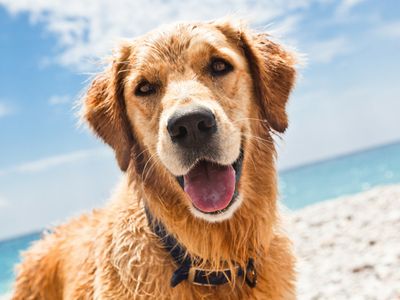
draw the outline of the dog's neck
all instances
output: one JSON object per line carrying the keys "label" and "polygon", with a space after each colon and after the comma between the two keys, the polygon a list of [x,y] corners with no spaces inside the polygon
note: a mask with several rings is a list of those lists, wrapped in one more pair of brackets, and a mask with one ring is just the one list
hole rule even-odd
{"label": "dog's neck", "polygon": [[250,257],[244,270],[240,265],[236,265],[234,270],[227,268],[223,270],[214,270],[197,268],[197,263],[202,260],[197,257],[192,257],[186,250],[184,246],[180,245],[176,239],[168,233],[163,225],[160,221],[156,221],[147,207],[146,205],[144,208],[149,226],[153,233],[158,237],[160,242],[176,264],[177,268],[172,275],[170,283],[172,287],[174,287],[183,281],[188,280],[194,284],[206,286],[216,286],[230,282],[236,277],[243,277],[247,285],[252,288],[256,287],[257,277],[257,273],[254,264],[254,259]]}
{"label": "dog's neck", "polygon": [[[138,178],[137,184],[143,187],[139,196],[148,207],[154,218],[162,223],[168,233],[176,239],[186,250],[192,256],[201,258],[204,263],[203,267],[216,270],[226,268],[226,262],[235,262],[245,267],[250,257],[265,257],[277,223],[276,196],[276,176],[273,154],[269,148],[250,145],[253,156],[244,159],[244,166],[240,190],[243,202],[231,218],[223,222],[213,223],[200,219],[192,215],[187,206],[182,200],[184,192],[173,187],[170,177],[162,169],[156,170],[147,176],[148,181],[144,185],[140,181],[142,177]],[[257,167],[253,162],[257,160]]]}

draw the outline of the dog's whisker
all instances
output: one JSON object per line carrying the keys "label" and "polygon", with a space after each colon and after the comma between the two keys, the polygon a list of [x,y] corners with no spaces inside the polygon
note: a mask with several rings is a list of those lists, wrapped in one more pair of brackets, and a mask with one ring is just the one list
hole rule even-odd
{"label": "dog's whisker", "polygon": [[257,139],[257,140],[265,142],[269,144],[273,144],[273,141],[271,140],[265,139],[259,136],[249,133],[243,133],[243,135],[244,135],[251,138]]}
{"label": "dog's whisker", "polygon": [[160,197],[157,193],[157,198],[159,202],[162,206],[163,209],[166,210],[168,209],[165,202],[164,201],[162,197]]}
{"label": "dog's whisker", "polygon": [[272,150],[274,149],[274,145],[273,141],[271,141],[261,138],[261,137],[250,134],[242,134],[245,136],[249,138],[250,138],[250,140],[254,141],[266,147],[270,150]]}
{"label": "dog's whisker", "polygon": [[[149,198],[146,191],[145,186],[144,186],[147,179],[148,173],[149,175],[149,170],[151,170],[152,166],[153,166],[159,162],[153,158],[157,155],[155,151],[154,152],[154,153],[150,155],[146,162],[141,175],[141,189],[143,192],[146,199],[148,199]],[[147,150],[148,153],[151,153],[150,148],[146,147],[145,148],[141,153],[136,156],[138,156],[142,154]],[[150,167],[149,168],[146,173],[146,169],[149,163],[151,163]]]}
{"label": "dog's whisker", "polygon": [[143,181],[146,182],[148,177],[149,176],[150,176],[155,168],[158,164],[159,162],[157,160],[153,160],[153,161],[150,166],[147,172],[146,173],[146,174]]}
{"label": "dog's whisker", "polygon": [[[145,175],[147,165],[153,160],[155,159],[153,158],[157,155],[156,152],[152,154],[151,154],[147,160],[143,168],[142,177],[142,181],[146,181],[145,180],[143,177],[144,173]],[[143,154],[143,152],[147,150],[148,153],[151,153],[149,148],[144,148],[146,149],[142,151],[141,154]]]}
{"label": "dog's whisker", "polygon": [[266,124],[270,123],[267,121],[269,120],[256,118],[246,117],[242,117],[244,118],[240,118],[232,121],[232,123],[237,123],[241,122],[245,120],[254,121],[258,121],[264,123],[268,123]]}
{"label": "dog's whisker", "polygon": [[[158,160],[155,159],[156,155],[157,154],[152,154],[154,155],[151,155],[146,164],[143,170],[142,179],[145,183],[148,177],[151,173],[154,167],[159,163]],[[146,167],[149,162],[150,162],[150,166],[147,170],[147,173],[146,171]],[[143,175],[145,175],[144,177],[143,179]]]}

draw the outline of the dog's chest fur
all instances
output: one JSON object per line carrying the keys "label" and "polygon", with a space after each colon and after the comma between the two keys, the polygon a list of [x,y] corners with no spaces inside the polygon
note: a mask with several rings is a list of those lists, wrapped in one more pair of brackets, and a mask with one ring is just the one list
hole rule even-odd
{"label": "dog's chest fur", "polygon": [[[162,244],[150,229],[148,225],[142,202],[135,198],[129,200],[131,209],[126,209],[126,203],[120,207],[118,203],[111,204],[111,208],[93,216],[93,222],[98,224],[96,238],[86,236],[92,240],[85,243],[79,248],[81,252],[88,255],[86,262],[80,266],[78,273],[72,275],[70,283],[77,286],[66,289],[73,291],[66,299],[195,299],[293,299],[293,273],[287,271],[292,269],[293,262],[286,259],[289,254],[289,242],[285,237],[275,236],[268,251],[256,258],[257,262],[258,281],[256,288],[251,288],[243,282],[237,282],[233,288],[228,284],[210,287],[203,287],[184,281],[174,288],[169,285],[172,274],[176,267],[170,254],[165,251]],[[128,192],[126,200],[133,194]],[[118,197],[119,201],[125,197]]]}

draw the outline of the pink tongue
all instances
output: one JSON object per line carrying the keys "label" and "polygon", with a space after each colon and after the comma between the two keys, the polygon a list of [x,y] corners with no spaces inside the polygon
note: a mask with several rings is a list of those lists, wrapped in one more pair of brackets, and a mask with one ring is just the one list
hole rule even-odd
{"label": "pink tongue", "polygon": [[222,166],[208,162],[200,162],[187,174],[184,177],[184,190],[190,197],[194,206],[204,212],[214,212],[226,208],[232,199],[235,188],[235,171],[232,166]]}

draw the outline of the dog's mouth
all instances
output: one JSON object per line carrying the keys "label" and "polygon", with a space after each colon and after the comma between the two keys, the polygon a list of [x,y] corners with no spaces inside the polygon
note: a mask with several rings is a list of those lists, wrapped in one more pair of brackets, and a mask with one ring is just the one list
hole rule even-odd
{"label": "dog's mouth", "polygon": [[241,176],[243,156],[242,150],[239,156],[235,162],[230,165],[221,165],[211,161],[201,160],[194,165],[186,175],[176,177],[179,183],[191,200],[193,207],[202,213],[209,214],[220,214],[228,210],[230,206],[234,203],[238,195],[238,184]]}

